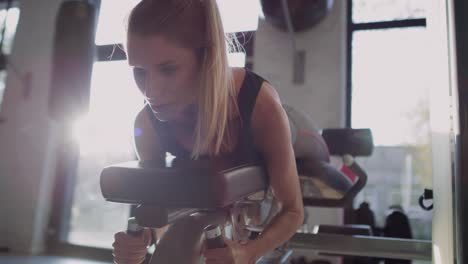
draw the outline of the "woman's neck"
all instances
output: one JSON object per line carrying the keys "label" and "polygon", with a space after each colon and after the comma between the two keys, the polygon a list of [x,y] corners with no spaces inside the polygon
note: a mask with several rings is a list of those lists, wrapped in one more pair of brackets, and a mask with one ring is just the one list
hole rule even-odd
{"label": "woman's neck", "polygon": [[170,128],[177,131],[181,131],[188,132],[192,133],[195,129],[197,117],[197,110],[195,105],[189,105],[184,111],[181,117],[181,118],[167,122]]}

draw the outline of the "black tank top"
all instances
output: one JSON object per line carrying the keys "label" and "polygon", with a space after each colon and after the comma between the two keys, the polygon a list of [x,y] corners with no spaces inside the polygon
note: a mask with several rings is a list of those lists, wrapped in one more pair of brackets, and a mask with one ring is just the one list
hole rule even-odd
{"label": "black tank top", "polygon": [[[231,153],[222,153],[223,158],[227,158],[233,162],[233,165],[262,161],[261,156],[254,146],[251,122],[252,114],[258,94],[262,85],[265,80],[258,75],[250,71],[246,70],[246,74],[238,95],[237,101],[241,119],[241,123],[239,137],[236,147]],[[158,120],[154,115],[148,103],[145,107],[153,127],[157,132],[158,140],[161,144],[164,152],[168,152],[177,157],[185,159],[191,157],[191,152],[180,145],[175,138],[170,133],[166,124]],[[203,156],[199,158],[207,158],[209,157]]]}

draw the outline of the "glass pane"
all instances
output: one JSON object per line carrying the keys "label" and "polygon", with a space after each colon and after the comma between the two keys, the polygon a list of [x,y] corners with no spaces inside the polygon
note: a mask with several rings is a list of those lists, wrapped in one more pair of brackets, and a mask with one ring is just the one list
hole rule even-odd
{"label": "glass pane", "polygon": [[[14,38],[16,32],[17,26],[19,19],[20,12],[18,8],[10,8],[7,15],[6,10],[0,10],[0,22],[1,24],[0,31],[3,26],[6,17],[5,39],[3,45],[3,52],[10,55],[12,47]],[[0,71],[0,107],[2,103],[5,90],[6,75],[7,75],[5,71]]]}
{"label": "glass pane", "polygon": [[358,159],[369,175],[368,183],[356,201],[356,207],[363,201],[368,201],[374,213],[378,227],[383,228],[391,206],[400,206],[409,218],[414,239],[431,239],[432,213],[424,211],[418,206],[418,199],[424,188],[430,188],[432,184],[431,150],[429,128],[429,85],[426,77],[428,73],[425,66],[431,63],[426,28],[406,28],[402,29],[359,31],[353,34],[352,49],[352,127],[367,127],[372,129],[376,147],[371,157]]}
{"label": "glass pane", "polygon": [[430,1],[424,0],[353,0],[352,18],[354,23],[374,22],[383,21],[388,21],[418,18],[424,18],[427,14],[428,5]]}
{"label": "glass pane", "polygon": [[0,107],[3,100],[4,93],[6,84],[6,71],[0,71]]}
{"label": "glass pane", "polygon": [[3,52],[7,54],[10,54],[12,49],[13,41],[16,31],[19,20],[20,11],[19,8],[13,8],[9,9],[8,14],[7,14],[6,10],[1,10],[0,13],[0,20],[3,24],[4,23],[5,15],[7,15],[6,18],[6,22],[5,39],[3,45]]}
{"label": "glass pane", "polygon": [[228,56],[228,60],[229,66],[234,67],[244,67],[246,62],[246,57],[245,53],[241,52],[237,52],[235,53],[229,53]]}
{"label": "glass pane", "polygon": [[[117,1],[113,0],[102,0],[100,13],[95,41],[97,45],[105,45],[109,44],[122,43],[124,38],[124,34],[125,22],[130,11],[140,0],[121,0]],[[219,7],[225,31],[228,32],[253,31],[257,29],[258,25],[258,18],[261,11],[259,0],[218,0]]]}
{"label": "glass pane", "polygon": [[100,193],[99,176],[103,167],[112,164],[137,159],[134,153],[132,133],[134,118],[143,105],[143,98],[134,83],[130,69],[125,61],[116,62],[99,62],[94,65],[92,80],[90,113],[75,125],[74,135],[80,146],[80,156],[77,180],[73,201],[70,228],[68,239],[70,243],[95,247],[103,247],[110,248],[113,240],[113,233],[124,230],[129,213],[129,206],[105,201]]}
{"label": "glass pane", "polygon": [[225,32],[235,32],[256,31],[258,27],[258,21],[259,15],[261,11],[260,4],[260,0],[217,0],[219,7],[222,19]]}
{"label": "glass pane", "polygon": [[96,38],[95,43],[98,45],[105,45],[109,44],[122,43],[124,39],[125,27],[125,23],[130,11],[140,0],[102,0],[101,5],[97,28],[96,34]]}

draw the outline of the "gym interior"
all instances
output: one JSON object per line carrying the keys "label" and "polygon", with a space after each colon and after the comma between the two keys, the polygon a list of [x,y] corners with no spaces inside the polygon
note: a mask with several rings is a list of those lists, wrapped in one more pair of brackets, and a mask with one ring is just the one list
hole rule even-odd
{"label": "gym interior", "polygon": [[[229,53],[229,64],[234,67],[244,67],[262,76],[276,88],[290,120],[292,134],[297,135],[297,148],[315,148],[300,142],[301,128],[310,122],[328,148],[330,156],[326,163],[310,168],[298,158],[298,171],[305,171],[300,180],[305,213],[304,223],[287,243],[261,258],[257,263],[307,264],[388,263],[468,263],[468,237],[465,229],[468,194],[462,190],[468,179],[468,96],[468,2],[460,0],[217,0],[225,32],[237,38],[242,47]],[[149,246],[145,263],[186,263],[191,248],[190,237],[197,238],[206,226],[218,221],[220,208],[233,207],[244,220],[239,226],[250,236],[261,233],[273,214],[274,197],[270,196],[263,166],[256,164],[216,171],[226,193],[219,199],[206,175],[213,172],[185,167],[160,169],[137,162],[133,140],[135,115],[144,105],[144,100],[136,85],[124,51],[125,21],[138,0],[0,0],[0,263],[100,264],[113,263],[112,246],[115,233],[129,228],[129,218],[146,222],[137,209],[143,205],[155,206],[158,215],[146,225],[162,226],[179,223],[196,214],[204,224],[195,226],[193,234],[174,234],[172,247]]]}

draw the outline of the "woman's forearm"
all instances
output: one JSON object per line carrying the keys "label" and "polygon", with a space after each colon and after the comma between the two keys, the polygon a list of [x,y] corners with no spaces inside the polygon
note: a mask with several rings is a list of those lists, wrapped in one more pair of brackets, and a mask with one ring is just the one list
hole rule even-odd
{"label": "woman's forearm", "polygon": [[254,240],[250,241],[246,245],[246,250],[248,250],[250,255],[256,260],[270,251],[282,245],[292,237],[303,222],[303,210],[288,210],[282,209],[272,220],[272,221],[259,237]]}

